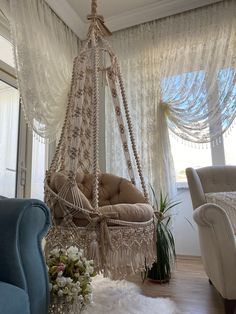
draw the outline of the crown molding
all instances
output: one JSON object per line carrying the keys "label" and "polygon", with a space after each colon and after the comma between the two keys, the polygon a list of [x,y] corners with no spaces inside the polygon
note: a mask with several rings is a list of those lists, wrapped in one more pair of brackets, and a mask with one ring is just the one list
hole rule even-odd
{"label": "crown molding", "polygon": [[87,29],[86,25],[82,20],[78,14],[77,14],[66,0],[45,0],[52,9],[64,22],[80,39],[85,39],[86,37]]}
{"label": "crown molding", "polygon": [[[193,9],[215,3],[223,1],[224,0],[161,0],[155,3],[137,8],[123,13],[106,18],[106,24],[112,32],[116,31],[136,25],[169,16]],[[88,23],[83,21],[80,17],[72,8],[69,3],[65,0],[46,0],[49,5],[56,13],[74,32],[80,39],[85,39],[88,27]]]}
{"label": "crown molding", "polygon": [[158,2],[148,5],[132,10],[126,12],[121,14],[112,16],[106,19],[106,24],[111,31],[116,31],[150,21],[155,20],[176,14],[191,10],[196,8],[205,6],[214,3],[224,1],[222,0],[163,0]]}

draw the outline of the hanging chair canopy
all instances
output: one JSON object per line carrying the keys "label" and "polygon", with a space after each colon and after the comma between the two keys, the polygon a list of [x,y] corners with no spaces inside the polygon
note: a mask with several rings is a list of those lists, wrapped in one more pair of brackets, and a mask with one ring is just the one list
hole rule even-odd
{"label": "hanging chair canopy", "polygon": [[[154,238],[155,231],[153,210],[148,201],[148,195],[136,146],[122,77],[118,61],[105,36],[111,34],[104,24],[103,18],[96,13],[96,1],[92,1],[92,14],[87,17],[91,22],[87,40],[79,56],[74,61],[72,79],[65,120],[55,154],[45,180],[45,201],[52,210],[53,224],[47,238],[47,250],[57,246],[77,245],[84,250],[86,256],[94,260],[97,270],[102,271],[105,275],[122,276],[144,269],[146,259],[146,265],[151,265],[155,256],[154,248],[155,244]],[[110,89],[122,143],[123,150],[126,160],[130,181],[108,173],[101,173],[99,166],[99,110],[100,100],[99,93],[101,81],[104,77]],[[134,172],[134,167],[136,167],[143,193],[137,187]]]}

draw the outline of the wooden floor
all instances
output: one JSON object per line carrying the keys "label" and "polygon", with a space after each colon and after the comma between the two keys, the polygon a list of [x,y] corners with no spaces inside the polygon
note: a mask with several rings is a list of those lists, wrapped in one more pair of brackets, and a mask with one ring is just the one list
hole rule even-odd
{"label": "wooden floor", "polygon": [[140,285],[144,294],[153,297],[168,297],[175,302],[181,314],[224,314],[222,299],[213,286],[209,285],[208,279],[205,274],[200,260],[194,259],[187,259],[179,258],[176,265],[176,269],[169,284],[159,285],[146,281],[143,285],[139,275],[128,279]]}

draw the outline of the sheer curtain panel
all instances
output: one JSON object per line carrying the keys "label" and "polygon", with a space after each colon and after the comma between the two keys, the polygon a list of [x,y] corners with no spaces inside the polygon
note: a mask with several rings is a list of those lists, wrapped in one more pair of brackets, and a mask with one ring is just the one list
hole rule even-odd
{"label": "sheer curtain panel", "polygon": [[79,45],[79,40],[67,26],[57,17],[44,0],[1,0],[4,12],[10,21],[11,30],[14,46],[18,83],[24,109],[26,119],[29,125],[39,136],[48,140],[53,140],[60,132],[65,116],[65,112],[72,71],[73,59],[78,53]]}
{"label": "sheer curtain panel", "polygon": [[[129,102],[131,106],[132,115],[135,121],[134,125],[145,172],[150,181],[156,189],[173,195],[175,188],[174,184],[175,179],[169,139],[168,129],[184,140],[196,143],[207,143],[211,141],[217,143],[218,139],[231,126],[236,114],[236,72],[235,68],[236,56],[236,1],[224,1],[223,2],[141,25],[113,34],[112,43],[121,63],[122,71],[127,86]],[[106,129],[107,151],[109,157],[108,170],[118,173],[122,167],[119,152],[119,139],[113,126],[114,120],[109,95],[107,95]]]}

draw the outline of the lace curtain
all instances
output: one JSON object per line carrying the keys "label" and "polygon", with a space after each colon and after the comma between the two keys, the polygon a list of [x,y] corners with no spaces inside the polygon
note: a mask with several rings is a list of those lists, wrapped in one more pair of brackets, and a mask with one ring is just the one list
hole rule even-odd
{"label": "lace curtain", "polygon": [[[134,126],[146,176],[156,189],[173,195],[175,178],[170,146],[168,128],[175,134],[185,140],[197,143],[217,142],[218,138],[231,126],[236,114],[236,73],[235,69],[236,55],[236,1],[224,1],[224,2],[145,24],[113,34],[112,44],[119,58],[127,87],[128,99],[135,124]],[[119,139],[117,131],[114,127],[114,117],[108,95],[106,95],[107,106],[106,121],[107,154],[109,158],[108,170],[120,174],[124,164],[119,152]]]}
{"label": "lace curtain", "polygon": [[53,12],[44,0],[1,0],[3,9],[10,21],[12,35],[15,48],[15,54],[18,82],[26,119],[30,127],[41,137],[48,140],[53,140],[60,132],[64,119],[68,93],[71,79],[73,60],[78,53],[80,44],[77,37],[73,33]]}

